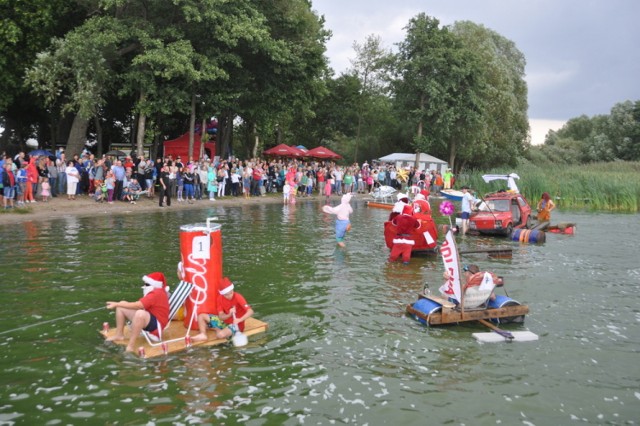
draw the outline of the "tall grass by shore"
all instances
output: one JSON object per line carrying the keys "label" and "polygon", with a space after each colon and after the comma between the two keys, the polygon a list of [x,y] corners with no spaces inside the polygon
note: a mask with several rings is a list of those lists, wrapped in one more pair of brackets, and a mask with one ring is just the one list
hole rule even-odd
{"label": "tall grass by shore", "polygon": [[559,208],[584,209],[599,211],[622,212],[636,213],[640,211],[640,162],[621,162],[598,163],[583,165],[555,165],[542,167],[527,163],[512,169],[496,169],[488,171],[471,171],[459,176],[455,185],[457,189],[466,184],[476,190],[477,194],[483,195],[501,188],[506,188],[506,181],[485,183],[481,175],[517,173],[521,178],[516,181],[520,191],[534,207],[544,191],[548,192]]}

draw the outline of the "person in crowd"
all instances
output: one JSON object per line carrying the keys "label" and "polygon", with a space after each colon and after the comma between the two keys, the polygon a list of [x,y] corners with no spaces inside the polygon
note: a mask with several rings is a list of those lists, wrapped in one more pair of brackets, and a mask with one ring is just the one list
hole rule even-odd
{"label": "person in crowd", "polygon": [[58,169],[56,166],[55,161],[48,157],[47,162],[48,176],[50,187],[51,197],[53,198],[57,197],[58,193]]}
{"label": "person in crowd", "polygon": [[124,334],[124,327],[127,320],[131,322],[130,338],[126,347],[126,351],[133,352],[136,339],[143,330],[160,339],[162,330],[167,324],[169,320],[169,307],[168,290],[164,274],[160,272],[154,272],[142,277],[143,285],[143,297],[135,302],[131,302],[123,300],[118,302],[114,301],[109,301],[105,304],[107,309],[115,309],[116,321],[116,333],[107,339],[107,341],[121,341],[125,339]]}
{"label": "person in crowd", "polygon": [[451,189],[452,187],[453,174],[451,169],[450,168],[445,171],[443,178],[444,185],[444,189]]}
{"label": "person in crowd", "polygon": [[3,167],[2,177],[0,181],[3,187],[3,201],[4,209],[14,208],[15,189],[17,181],[14,173],[12,169],[12,163],[6,161]]}
{"label": "person in crowd", "polygon": [[235,287],[228,277],[224,277],[220,284],[219,296],[217,300],[217,314],[211,313],[199,313],[197,318],[199,330],[199,334],[191,339],[196,342],[208,340],[207,329],[214,329],[216,339],[225,339],[231,337],[238,331],[243,332],[245,329],[245,321],[253,315],[254,311],[241,294],[235,291]]}
{"label": "person in crowd", "polygon": [[77,190],[77,186],[80,180],[80,175],[75,165],[74,161],[70,160],[67,164],[65,171],[67,177],[66,182],[67,180],[67,192],[68,200],[75,200]]}
{"label": "person in crowd", "polygon": [[291,186],[286,181],[283,187],[283,204],[288,204],[290,199]]}
{"label": "person in crowd", "polygon": [[159,194],[159,207],[163,207],[164,201],[166,196],[166,205],[170,207],[171,205],[171,181],[169,167],[168,165],[164,165],[161,169],[159,176],[160,189]]}
{"label": "person in crowd", "polygon": [[41,188],[41,193],[42,201],[44,202],[48,202],[49,198],[51,195],[51,187],[49,183],[49,179],[48,177],[44,177],[43,179],[42,177]]}
{"label": "person in crowd", "polygon": [[191,204],[194,202],[195,196],[195,190],[194,186],[195,182],[195,175],[193,172],[192,166],[188,166],[183,169],[184,171],[183,176],[184,200]]}
{"label": "person in crowd", "polygon": [[16,178],[17,184],[16,188],[17,200],[17,204],[19,207],[24,206],[24,196],[27,185],[27,173],[26,168],[28,164],[26,161],[22,161],[20,168],[16,173]]}
{"label": "person in crowd", "polygon": [[36,158],[31,157],[27,166],[27,184],[25,194],[25,202],[29,203],[36,203],[35,194],[37,193],[38,177],[39,177],[37,168],[36,163]]}
{"label": "person in crowd", "polygon": [[115,163],[111,168],[115,182],[113,201],[114,200],[118,201],[122,199],[122,194],[124,185],[124,181],[126,176],[126,170],[122,163],[122,161],[118,159]]}
{"label": "person in crowd", "polygon": [[209,201],[215,201],[215,195],[217,194],[218,186],[216,169],[213,165],[209,165],[207,173],[207,187],[209,195]]}
{"label": "person in crowd", "polygon": [[550,196],[548,192],[544,192],[541,197],[537,204],[537,213],[538,211],[537,220],[540,222],[547,222],[551,220],[550,212],[556,207],[555,203],[552,201]]}
{"label": "person in crowd", "polygon": [[115,189],[115,178],[113,173],[110,169],[107,173],[105,181],[105,186],[107,193],[107,200],[109,204],[113,204]]}

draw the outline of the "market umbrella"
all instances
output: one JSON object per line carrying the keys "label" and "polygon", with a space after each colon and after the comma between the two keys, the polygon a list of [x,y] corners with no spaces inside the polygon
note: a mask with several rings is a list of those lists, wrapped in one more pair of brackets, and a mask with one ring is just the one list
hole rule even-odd
{"label": "market umbrella", "polygon": [[295,146],[290,146],[289,148],[292,150],[293,154],[293,156],[298,157],[308,157],[307,152]]}
{"label": "market umbrella", "polygon": [[320,146],[315,148],[308,150],[305,155],[310,157],[322,159],[340,159],[343,157],[338,154],[324,147]]}
{"label": "market umbrella", "polygon": [[282,156],[289,157],[298,156],[294,150],[290,147],[285,144],[281,144],[267,150],[263,151],[263,155]]}
{"label": "market umbrella", "polygon": [[125,157],[128,155],[124,152],[119,150],[110,150],[104,155],[111,156],[121,157]]}
{"label": "market umbrella", "polygon": [[29,157],[48,156],[46,157],[53,156],[53,155],[50,151],[42,149],[36,149],[38,150],[33,150],[28,153]]}

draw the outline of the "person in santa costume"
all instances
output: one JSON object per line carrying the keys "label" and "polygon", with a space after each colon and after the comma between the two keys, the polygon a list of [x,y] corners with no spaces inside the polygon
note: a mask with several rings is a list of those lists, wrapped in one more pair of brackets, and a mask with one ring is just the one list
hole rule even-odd
{"label": "person in santa costume", "polygon": [[168,291],[164,274],[160,272],[154,272],[142,277],[143,283],[143,297],[136,302],[120,301],[108,301],[106,305],[107,309],[115,309],[116,317],[116,333],[106,340],[111,341],[124,340],[124,327],[127,320],[131,321],[131,331],[126,350],[130,352],[134,351],[135,340],[142,331],[146,331],[151,338],[161,340],[162,330],[166,327],[170,310],[169,306]]}
{"label": "person in santa costume", "polygon": [[390,262],[394,262],[401,257],[404,264],[408,264],[410,260],[413,245],[415,245],[414,241],[411,237],[413,231],[420,228],[420,222],[412,215],[413,211],[412,206],[406,205],[403,209],[402,213],[394,218],[391,222],[396,226],[396,235],[393,242],[389,259]]}
{"label": "person in santa costume", "polygon": [[198,318],[199,334],[192,338],[193,341],[204,341],[208,340],[207,331],[208,328],[215,330],[216,339],[225,339],[233,336],[239,330],[241,333],[245,328],[245,320],[252,316],[254,312],[243,296],[239,293],[234,291],[234,285],[228,277],[224,277],[220,284],[219,295],[217,299],[217,307],[218,311],[217,315],[209,313],[199,313]]}

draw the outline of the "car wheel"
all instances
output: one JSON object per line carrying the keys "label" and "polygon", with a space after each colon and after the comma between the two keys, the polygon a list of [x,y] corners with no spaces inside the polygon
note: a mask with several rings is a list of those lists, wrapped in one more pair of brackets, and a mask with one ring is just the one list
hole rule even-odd
{"label": "car wheel", "polygon": [[513,232],[513,225],[510,223],[509,223],[506,229],[506,237],[507,235],[510,239]]}

